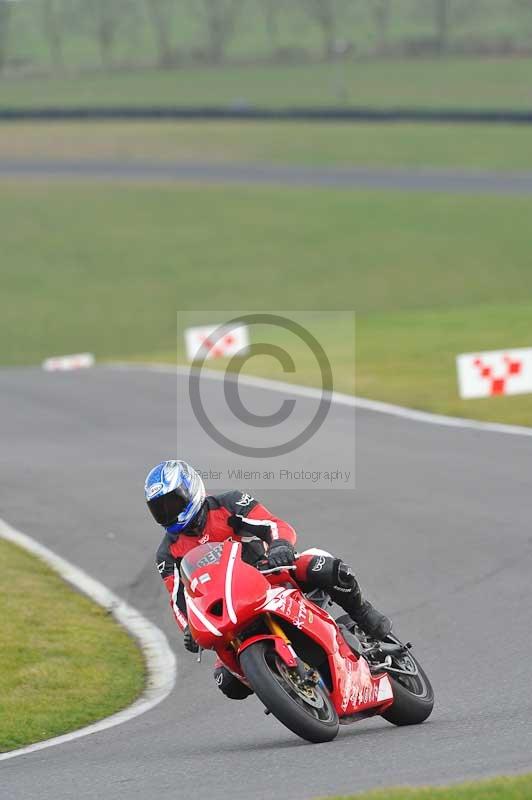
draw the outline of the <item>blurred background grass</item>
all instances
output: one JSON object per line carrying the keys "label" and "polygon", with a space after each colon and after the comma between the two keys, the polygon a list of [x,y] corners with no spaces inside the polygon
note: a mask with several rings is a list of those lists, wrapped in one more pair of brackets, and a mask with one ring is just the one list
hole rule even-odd
{"label": "blurred background grass", "polygon": [[[3,180],[0,186],[1,293],[0,298],[0,362],[8,365],[37,363],[48,354],[91,349],[100,358],[175,359],[175,311],[195,308],[322,309],[332,313],[324,334],[338,365],[338,389],[442,412],[531,424],[532,410],[526,396],[465,402],[457,397],[453,358],[460,352],[530,344],[532,289],[530,226],[532,198],[525,196],[426,194],[275,187],[98,183],[76,180],[59,182]],[[523,0],[386,0],[301,0],[288,4],[272,0],[110,0],[88,4],[75,0],[25,0],[0,4],[0,107],[63,105],[133,106],[347,105],[530,109],[532,98],[532,6]],[[82,122],[62,123],[6,123],[0,127],[1,160],[225,161],[415,169],[531,170],[531,128],[508,125],[455,125],[210,122]],[[342,350],[343,331],[333,312],[337,308],[357,311],[357,379]],[[273,365],[253,360],[245,369],[277,376]],[[298,379],[313,382],[303,367]]]}
{"label": "blurred background grass", "polygon": [[288,164],[402,168],[436,167],[453,169],[532,170],[532,134],[528,126],[494,125],[425,125],[400,123],[389,125],[361,123],[356,125],[330,122],[303,123],[245,122],[100,122],[10,123],[0,127],[0,159],[29,158],[64,160],[112,159],[126,161],[259,162]]}
{"label": "blurred background grass", "polygon": [[290,3],[274,0],[118,0],[21,0],[0,3],[0,69],[5,79],[0,81],[0,106],[87,105],[121,106],[170,105],[337,105],[467,107],[529,108],[532,96],[532,5],[526,0],[294,0]]}
{"label": "blurred background grass", "polygon": [[[176,311],[203,309],[319,309],[332,312],[324,331],[331,359],[337,363],[338,389],[446,413],[532,424],[532,409],[528,396],[472,401],[457,398],[453,359],[458,352],[526,345],[532,337],[532,271],[530,267],[530,226],[532,197],[314,190],[268,187],[200,187],[189,185],[4,182],[0,188],[0,234],[3,256],[0,308],[0,363],[9,364],[37,363],[49,354],[90,350],[100,358],[176,360]],[[352,363],[341,355],[346,334],[332,313],[339,308],[357,311],[357,353],[356,386]],[[278,377],[274,365],[251,361],[245,369]],[[294,379],[307,380],[303,370]]]}
{"label": "blurred background grass", "polygon": [[506,59],[495,57],[474,59],[461,57],[398,59],[291,64],[225,64],[222,69],[201,65],[170,69],[94,70],[77,74],[16,74],[0,82],[0,107],[99,106],[112,108],[157,106],[168,107],[212,105],[230,107],[344,106],[443,108],[480,108],[529,109],[532,101],[532,61],[529,57]]}

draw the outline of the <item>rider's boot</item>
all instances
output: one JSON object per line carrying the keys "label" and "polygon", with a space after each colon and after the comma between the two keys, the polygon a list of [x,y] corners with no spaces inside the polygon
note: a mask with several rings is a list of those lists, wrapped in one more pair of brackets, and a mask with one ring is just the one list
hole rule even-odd
{"label": "rider's boot", "polygon": [[367,600],[363,599],[359,585],[349,566],[340,561],[337,568],[337,579],[334,586],[330,591],[332,599],[339,604],[368,636],[380,640],[384,639],[390,632],[392,628],[392,623],[390,619],[378,610]]}
{"label": "rider's boot", "polygon": [[391,632],[392,622],[383,614],[373,607],[369,601],[363,599],[359,585],[350,567],[339,559],[335,558],[324,551],[318,551],[314,550],[300,556],[297,562],[296,571],[296,579],[305,585],[325,589],[336,603],[341,606],[363,631],[371,637],[377,639],[383,639]]}

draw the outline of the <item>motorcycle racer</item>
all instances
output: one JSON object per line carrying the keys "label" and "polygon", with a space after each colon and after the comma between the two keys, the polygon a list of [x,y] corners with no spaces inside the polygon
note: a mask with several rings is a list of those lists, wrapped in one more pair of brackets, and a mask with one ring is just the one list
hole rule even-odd
{"label": "motorcycle racer", "polygon": [[[184,461],[171,460],[162,462],[149,471],[145,484],[145,496],[148,507],[156,522],[166,530],[156,556],[157,568],[170,595],[171,606],[176,622],[184,634],[184,644],[187,650],[197,653],[198,647],[188,628],[184,590],[179,573],[180,560],[192,549],[207,542],[218,542],[237,537],[243,544],[243,560],[252,565],[266,558],[270,567],[296,566],[293,576],[305,592],[315,588],[324,589],[370,637],[383,639],[391,631],[391,621],[362,597],[359,585],[351,569],[346,563],[323,550],[309,549],[297,555],[295,550],[296,532],[289,523],[275,516],[249,493],[236,490],[207,496],[202,478],[193,468]],[[242,699],[253,692],[221,664],[217,662],[214,673],[216,683],[224,694],[231,699]]]}

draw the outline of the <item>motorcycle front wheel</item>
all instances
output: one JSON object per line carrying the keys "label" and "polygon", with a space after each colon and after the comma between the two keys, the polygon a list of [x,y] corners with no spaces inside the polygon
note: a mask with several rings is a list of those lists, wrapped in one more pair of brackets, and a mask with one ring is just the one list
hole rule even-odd
{"label": "motorcycle front wheel", "polygon": [[244,650],[240,657],[241,667],[255,693],[268,710],[283,724],[298,736],[310,742],[321,743],[333,740],[337,735],[339,728],[339,719],[326,688],[320,683],[312,684],[303,682],[297,669],[288,667],[276,652],[271,641],[258,641]]}

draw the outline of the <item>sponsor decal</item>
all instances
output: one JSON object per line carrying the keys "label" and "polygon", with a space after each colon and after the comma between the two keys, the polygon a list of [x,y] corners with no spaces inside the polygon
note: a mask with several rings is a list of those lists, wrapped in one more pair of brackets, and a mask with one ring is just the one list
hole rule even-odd
{"label": "sponsor decal", "polygon": [[165,567],[166,563],[163,559],[163,561],[157,564],[157,568],[159,572],[159,574],[163,574]]}
{"label": "sponsor decal", "polygon": [[325,557],[323,556],[319,556],[316,562],[312,568],[313,573],[314,572],[320,572],[325,564]]}
{"label": "sponsor decal", "polygon": [[164,488],[162,483],[156,483],[151,486],[147,491],[147,496],[148,500],[151,499],[159,492]]}
{"label": "sponsor decal", "polygon": [[393,697],[393,693],[390,682],[386,676],[385,676],[380,680],[378,689],[377,698],[378,701],[382,701],[390,699]]}
{"label": "sponsor decal", "polygon": [[199,576],[199,581],[202,585],[203,584],[211,580],[211,577],[209,573],[203,573],[203,574]]}
{"label": "sponsor decal", "polygon": [[294,621],[294,626],[301,630],[306,621],[307,613],[306,607],[302,604],[300,604],[297,616]]}
{"label": "sponsor decal", "polygon": [[271,598],[267,604],[268,611],[279,611],[288,617],[297,628],[301,630],[308,620],[311,624],[314,618],[312,613],[309,609],[308,613],[305,605],[295,602],[292,597],[294,590],[283,590],[278,595]]}
{"label": "sponsor decal", "polygon": [[218,563],[220,558],[223,546],[223,542],[218,545],[204,555],[197,563],[197,567],[202,567]]}
{"label": "sponsor decal", "polygon": [[221,672],[216,676],[215,681],[218,687],[219,687],[222,685],[224,676],[222,672]]}
{"label": "sponsor decal", "polygon": [[284,611],[285,608],[286,598],[283,593],[271,598],[267,602],[268,610],[273,611],[280,610]]}
{"label": "sponsor decal", "polygon": [[352,663],[349,659],[342,659],[342,664],[338,663],[338,667],[346,674],[345,682],[342,689],[342,698],[341,707],[342,713],[346,712],[349,706],[353,708],[377,702],[392,696],[391,694],[384,697],[380,696],[388,689],[381,689],[382,680],[377,684],[373,684],[370,677],[360,674],[360,671],[355,669]]}
{"label": "sponsor decal", "polygon": [[254,501],[254,497],[246,493],[243,493],[239,501],[236,502],[236,505],[241,506],[247,506],[252,502]]}
{"label": "sponsor decal", "polygon": [[342,699],[341,708],[342,712],[345,712],[349,704],[354,682],[354,673],[351,661],[338,657],[337,661],[339,661],[338,666],[340,670],[343,668],[347,674],[342,693]]}
{"label": "sponsor decal", "polygon": [[204,544],[208,542],[209,540],[209,535],[207,534],[205,534],[198,540],[199,544]]}
{"label": "sponsor decal", "polygon": [[285,614],[290,617],[294,615],[294,603],[291,597],[287,596],[285,600],[284,608],[283,609]]}
{"label": "sponsor decal", "polygon": [[377,701],[378,695],[378,686],[370,685],[365,685],[365,686],[354,688],[351,694],[350,701],[353,705],[363,705]]}
{"label": "sponsor decal", "polygon": [[276,611],[278,610],[284,613],[288,616],[292,616],[292,610],[293,602],[290,595],[292,594],[293,590],[279,589],[268,591],[267,610],[272,611]]}

